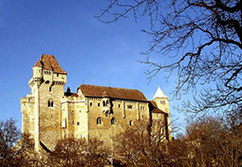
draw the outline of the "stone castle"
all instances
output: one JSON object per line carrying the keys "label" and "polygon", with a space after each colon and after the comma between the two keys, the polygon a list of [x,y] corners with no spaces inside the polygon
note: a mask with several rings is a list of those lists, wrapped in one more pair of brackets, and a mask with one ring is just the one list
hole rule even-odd
{"label": "stone castle", "polygon": [[36,152],[42,147],[41,143],[50,149],[53,149],[58,140],[70,137],[81,138],[96,137],[103,141],[106,146],[112,145],[112,137],[126,129],[127,127],[134,126],[134,121],[142,119],[155,120],[162,120],[165,124],[165,132],[167,140],[171,139],[168,98],[159,87],[152,101],[147,100],[143,93],[135,89],[128,89],[109,87],[82,84],[77,89],[76,93],[72,93],[69,88],[64,93],[64,87],[67,81],[67,74],[61,67],[54,56],[43,54],[42,56],[33,67],[33,76],[29,81],[29,85],[31,89],[31,94],[21,98],[22,126],[22,131],[30,134],[34,139]]}

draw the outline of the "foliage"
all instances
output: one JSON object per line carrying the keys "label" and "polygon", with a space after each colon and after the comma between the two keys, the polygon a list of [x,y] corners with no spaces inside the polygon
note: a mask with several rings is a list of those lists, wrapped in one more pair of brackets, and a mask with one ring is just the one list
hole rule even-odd
{"label": "foliage", "polygon": [[[97,18],[103,22],[108,23],[112,23],[117,21],[130,15],[134,16],[136,20],[143,20],[146,24],[148,18],[150,27],[143,31],[152,37],[148,50],[143,53],[148,55],[147,60],[140,61],[151,66],[148,72],[150,79],[162,70],[169,73],[176,72],[177,76],[177,85],[174,94],[179,99],[181,95],[193,90],[194,100],[192,104],[188,99],[180,109],[181,110],[203,115],[211,111],[215,112],[219,110],[222,113],[233,116],[241,120],[242,83],[241,78],[242,62],[241,51],[242,47],[241,38],[242,40],[241,4],[241,0],[132,0],[128,1],[122,0],[109,0],[109,4],[101,13]],[[159,55],[161,61],[152,59],[152,54]]]}

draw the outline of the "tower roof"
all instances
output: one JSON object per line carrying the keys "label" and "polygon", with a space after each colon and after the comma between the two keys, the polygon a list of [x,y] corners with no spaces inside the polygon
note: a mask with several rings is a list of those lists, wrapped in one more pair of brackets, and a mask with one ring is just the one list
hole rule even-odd
{"label": "tower roof", "polygon": [[41,59],[37,61],[37,62],[34,66],[34,67],[39,66],[37,67],[41,67],[45,70],[50,70],[56,73],[67,74],[61,67],[55,57],[52,55],[43,54],[41,57]]}
{"label": "tower roof", "polygon": [[153,99],[158,98],[167,97],[163,92],[160,87],[159,85],[158,88],[153,98]]}
{"label": "tower roof", "polygon": [[100,97],[107,96],[111,98],[122,99],[132,100],[139,101],[147,101],[147,100],[143,93],[138,90],[134,89],[127,89],[111,87],[98,86],[94,85],[89,85],[82,84],[79,88],[83,94],[84,96],[95,97]]}

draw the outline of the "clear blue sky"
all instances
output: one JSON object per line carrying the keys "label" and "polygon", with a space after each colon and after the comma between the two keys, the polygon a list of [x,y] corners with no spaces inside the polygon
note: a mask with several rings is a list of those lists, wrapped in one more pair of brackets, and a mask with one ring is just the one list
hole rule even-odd
{"label": "clear blue sky", "polygon": [[[81,84],[89,84],[137,89],[143,92],[147,99],[152,99],[159,84],[165,94],[169,96],[175,85],[172,75],[168,83],[161,72],[148,84],[147,76],[144,72],[150,67],[136,62],[144,57],[139,54],[147,48],[148,37],[139,30],[145,28],[145,24],[139,20],[136,24],[133,18],[122,20],[114,24],[104,24],[100,22],[94,17],[100,13],[100,9],[107,5],[105,0],[87,0],[83,1],[77,0],[0,0],[0,80],[0,101],[1,111],[0,120],[5,120],[12,117],[16,119],[18,127],[21,128],[20,98],[25,96],[30,93],[28,82],[32,75],[32,67],[43,53],[55,55],[62,68],[68,73],[66,88],[70,87],[72,91],[76,91],[76,88]],[[176,112],[173,108],[178,102],[174,100],[170,102],[170,113],[178,118],[184,115]],[[169,61],[160,58],[159,61]]]}

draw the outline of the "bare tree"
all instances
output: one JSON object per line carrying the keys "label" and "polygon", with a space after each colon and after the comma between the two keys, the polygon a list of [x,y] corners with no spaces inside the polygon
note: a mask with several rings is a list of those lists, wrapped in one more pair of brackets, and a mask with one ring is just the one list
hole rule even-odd
{"label": "bare tree", "polygon": [[[172,72],[177,74],[177,84],[174,95],[179,99],[182,94],[192,91],[194,98],[194,102],[185,101],[183,107],[180,107],[181,110],[203,115],[211,111],[215,112],[219,110],[222,113],[234,116],[240,122],[241,118],[242,98],[241,74],[242,66],[242,58],[241,53],[242,45],[241,41],[242,37],[241,4],[240,0],[132,0],[128,1],[118,0],[109,0],[109,4],[101,13],[97,18],[103,22],[108,23],[112,23],[128,16],[133,15],[136,20],[145,20],[149,19],[149,28],[142,31],[150,35],[152,39],[149,44],[149,48],[143,53],[148,55],[146,60],[140,62],[150,65],[151,69],[147,72],[150,79],[161,71],[168,72],[169,76]],[[156,60],[152,59],[152,55],[160,55],[160,62]]]}
{"label": "bare tree", "polygon": [[129,166],[145,167],[150,166],[156,167],[165,166],[171,165],[167,155],[166,154],[168,141],[166,140],[165,125],[160,121],[152,122],[152,124],[148,121],[141,120],[136,122],[129,128],[128,128],[123,132],[118,135],[115,139],[115,147],[114,158],[120,160],[121,160],[122,164]]}
{"label": "bare tree", "polygon": [[35,166],[42,166],[41,163],[39,154],[36,153],[34,149],[34,142],[32,137],[28,134],[21,134],[20,130],[17,128],[15,120],[11,118],[11,119],[5,121],[1,121],[0,124],[0,166],[3,167],[11,167],[30,166],[28,167]]}
{"label": "bare tree", "polygon": [[104,147],[102,142],[97,139],[87,139],[89,140],[83,139],[68,138],[66,139],[60,140],[57,144],[53,152],[52,152],[48,155],[49,159],[48,160],[49,164],[58,167],[90,167],[95,166],[100,167],[105,165],[108,163],[107,160],[108,153]]}
{"label": "bare tree", "polygon": [[14,151],[12,151],[14,146],[17,142],[19,139],[21,135],[21,133],[17,128],[15,124],[16,122],[15,120],[11,118],[11,119],[4,121],[0,121],[0,166],[11,166],[12,160],[14,155]]}
{"label": "bare tree", "polygon": [[240,166],[242,147],[241,148],[242,140],[242,135],[241,126],[237,126],[233,128],[229,127],[224,119],[220,118],[210,117],[204,117],[204,118],[191,122],[187,127],[186,134],[178,140],[176,140],[169,144],[168,149],[169,155],[173,160],[175,166],[183,165],[184,166],[193,166],[200,167],[215,166],[238,167]]}

